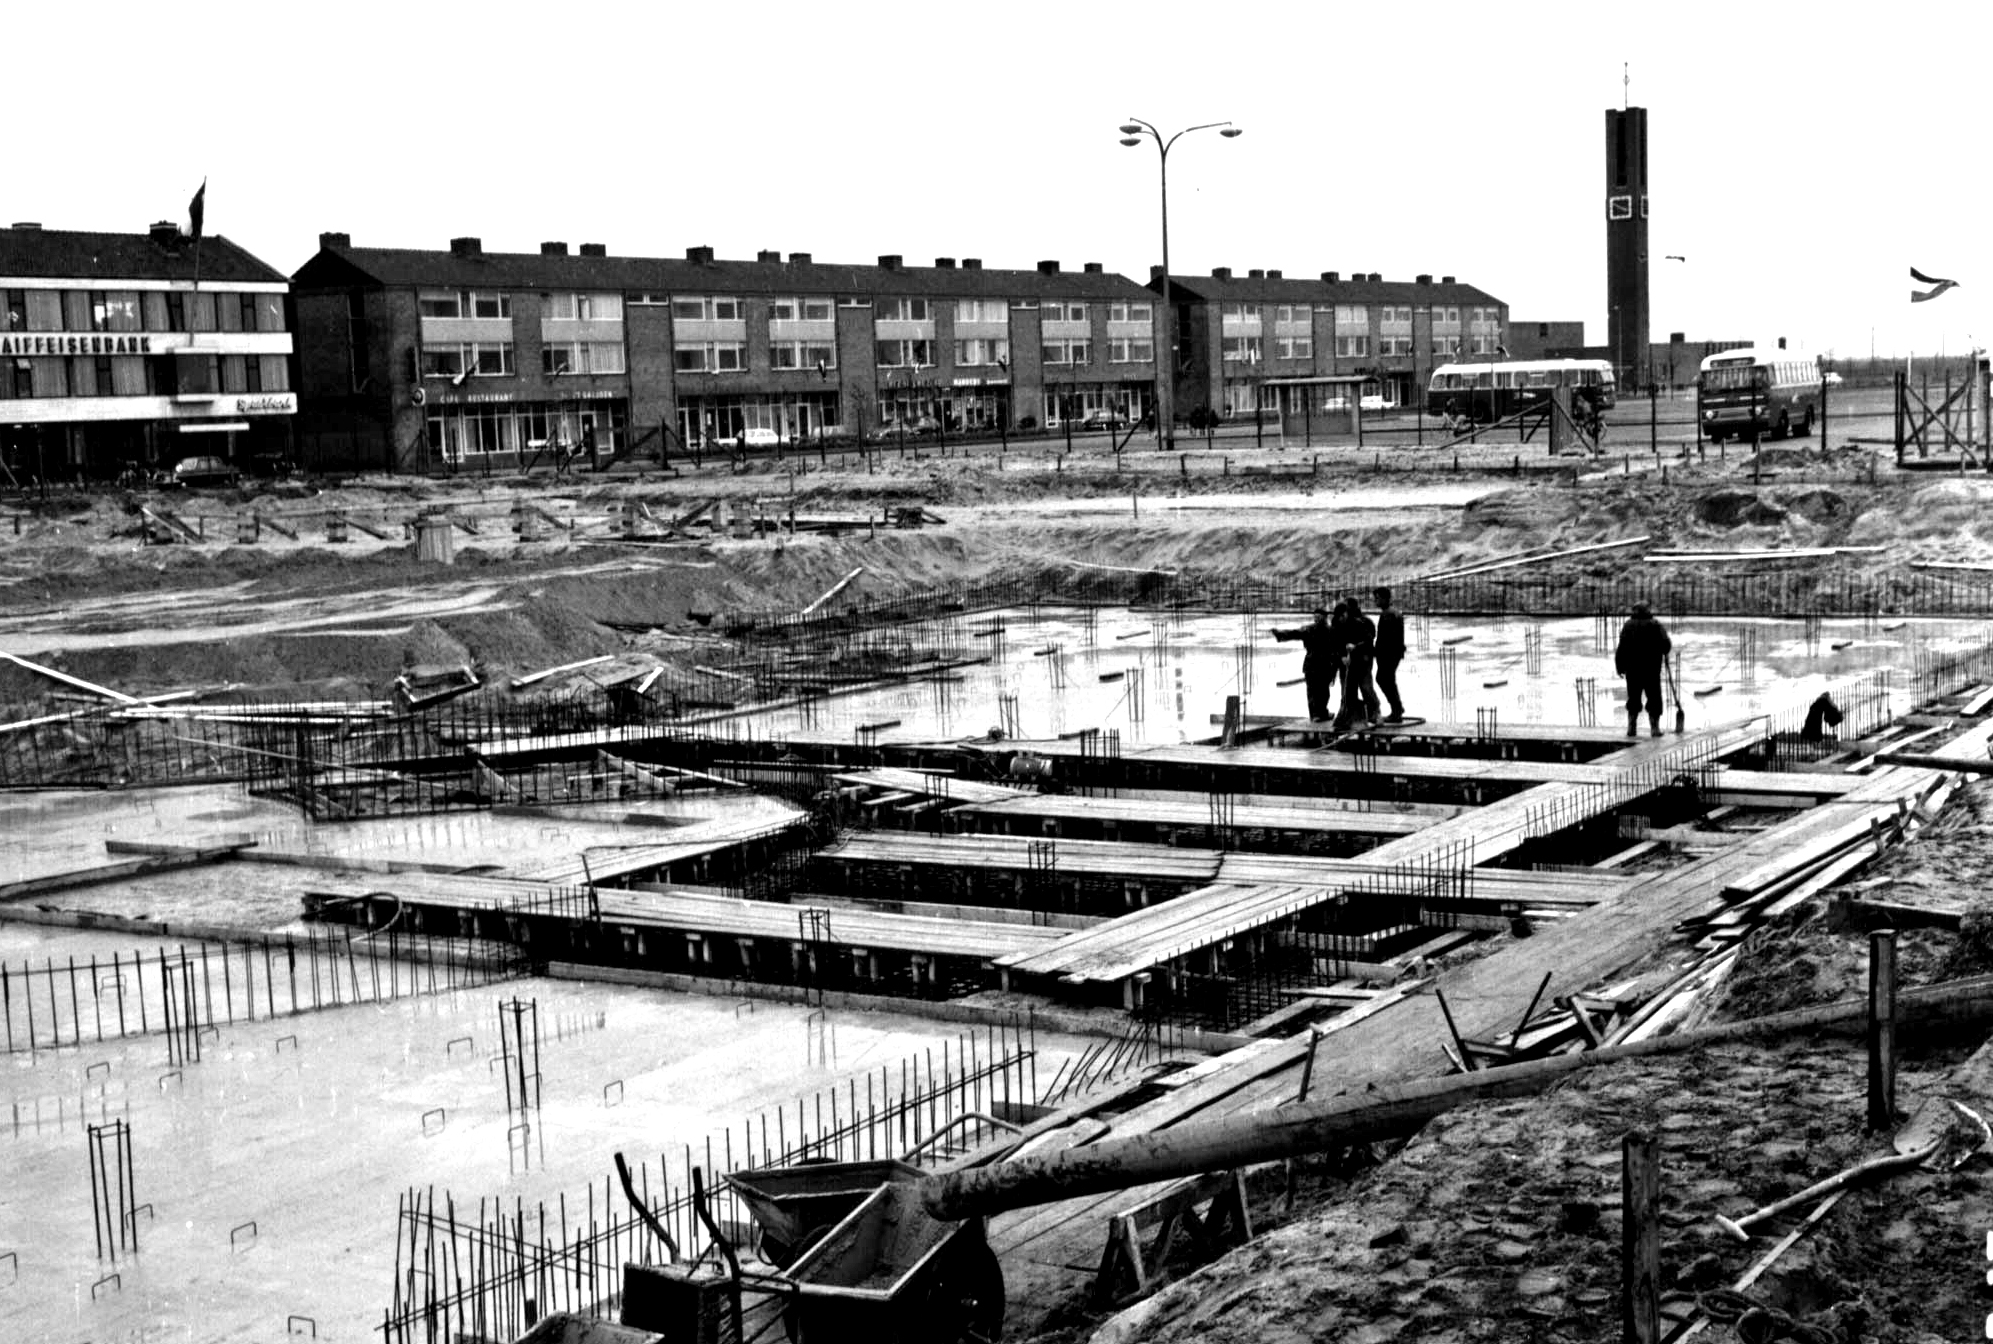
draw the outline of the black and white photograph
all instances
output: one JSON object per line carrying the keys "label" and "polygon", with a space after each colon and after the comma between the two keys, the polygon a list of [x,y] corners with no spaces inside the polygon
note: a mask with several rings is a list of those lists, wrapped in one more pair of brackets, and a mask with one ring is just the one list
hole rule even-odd
{"label": "black and white photograph", "polygon": [[1993,1337],[1993,283],[1987,261],[1987,12],[1948,0],[1872,12],[1784,5],[1105,6],[496,6],[99,3],[8,11],[0,275],[0,1344],[1956,1344]]}

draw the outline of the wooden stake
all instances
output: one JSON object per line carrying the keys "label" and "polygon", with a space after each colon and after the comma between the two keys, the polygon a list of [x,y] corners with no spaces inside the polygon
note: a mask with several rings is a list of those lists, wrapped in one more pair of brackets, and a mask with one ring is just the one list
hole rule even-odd
{"label": "wooden stake", "polygon": [[1895,1071],[1896,979],[1895,934],[1894,930],[1878,930],[1871,935],[1867,1042],[1868,1046],[1867,1114],[1869,1129],[1876,1130],[1892,1128],[1895,1123]]}
{"label": "wooden stake", "polygon": [[1622,1147],[1622,1344],[1658,1344],[1662,1337],[1659,1312],[1659,1170],[1657,1141],[1649,1134],[1633,1130],[1624,1137]]}

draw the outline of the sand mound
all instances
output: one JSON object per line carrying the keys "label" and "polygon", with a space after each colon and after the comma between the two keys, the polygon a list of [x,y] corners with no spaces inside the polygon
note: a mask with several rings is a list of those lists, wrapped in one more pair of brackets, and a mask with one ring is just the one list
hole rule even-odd
{"label": "sand mound", "polygon": [[1747,525],[1775,525],[1787,517],[1786,509],[1752,491],[1733,489],[1720,489],[1703,495],[1693,502],[1693,518],[1707,525],[1729,528]]}

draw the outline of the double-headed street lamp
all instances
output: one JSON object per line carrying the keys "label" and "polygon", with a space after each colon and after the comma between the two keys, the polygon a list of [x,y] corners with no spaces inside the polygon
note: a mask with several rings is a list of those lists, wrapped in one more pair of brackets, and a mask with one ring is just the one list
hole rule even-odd
{"label": "double-headed street lamp", "polygon": [[1167,154],[1176,141],[1192,131],[1217,128],[1225,138],[1236,138],[1243,131],[1229,122],[1207,123],[1180,130],[1166,139],[1152,124],[1134,118],[1120,128],[1123,146],[1137,146],[1145,135],[1157,144],[1160,156],[1162,265],[1163,349],[1159,352],[1156,407],[1157,421],[1163,449],[1167,451],[1174,448],[1173,385],[1177,362],[1176,326],[1171,293],[1169,254],[1167,178]]}

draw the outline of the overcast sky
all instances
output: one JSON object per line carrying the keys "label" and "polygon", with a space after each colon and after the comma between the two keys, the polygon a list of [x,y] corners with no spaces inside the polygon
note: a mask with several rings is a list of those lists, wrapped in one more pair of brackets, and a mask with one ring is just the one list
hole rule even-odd
{"label": "overcast sky", "polygon": [[[1622,104],[1622,63],[1631,64],[1631,102],[1649,108],[1653,336],[1789,338],[1793,347],[1848,356],[1963,349],[1993,337],[1993,271],[1975,264],[1987,255],[1984,55],[1993,27],[1984,3],[1836,7],[1813,4],[1288,4],[906,3],[639,5],[165,3],[10,6],[0,216],[59,228],[131,230],[184,213],[193,189],[208,178],[207,225],[288,273],[312,255],[320,230],[347,231],[357,245],[443,247],[453,234],[479,235],[487,250],[534,251],[543,239],[603,242],[613,254],[679,256],[692,244],[738,259],[767,247],[833,261],[977,256],[994,268],[1094,261],[1143,281],[1160,254],[1155,148],[1121,148],[1115,127],[1132,114],[1165,128],[1230,118],[1244,136],[1187,136],[1170,155],[1173,268],[1452,274],[1503,299],[1517,320],[1584,319],[1591,342],[1605,340],[1603,110]],[[1910,304],[1910,265],[1962,285],[1934,303]]]}

